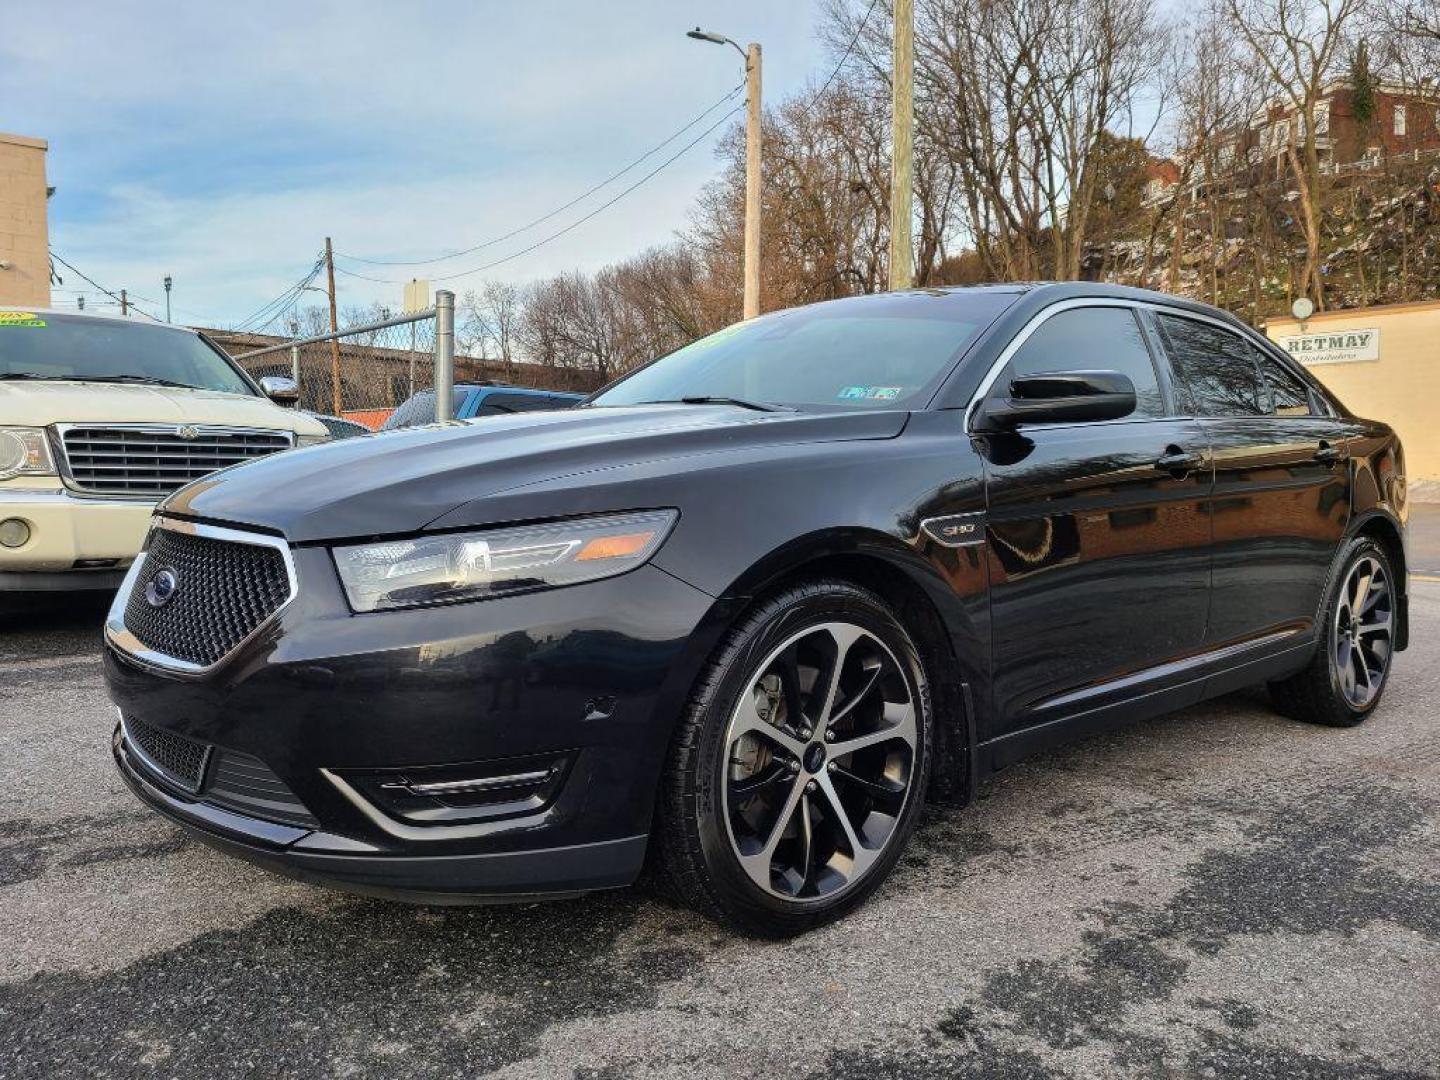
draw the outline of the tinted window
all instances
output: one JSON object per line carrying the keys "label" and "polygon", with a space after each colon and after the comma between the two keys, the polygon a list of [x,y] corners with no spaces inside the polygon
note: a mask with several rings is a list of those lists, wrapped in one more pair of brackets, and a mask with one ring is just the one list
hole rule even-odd
{"label": "tinted window", "polygon": [[[434,422],[435,416],[434,390],[424,390],[417,393],[397,408],[386,421],[381,430],[390,430]],[[469,389],[455,389],[453,393],[452,416],[459,416],[471,392]]]}
{"label": "tinted window", "polygon": [[1171,315],[1159,315],[1157,321],[1178,382],[1184,389],[1193,412],[1201,416],[1254,416],[1263,414],[1260,378],[1251,347],[1234,333],[1206,323]]}
{"label": "tinted window", "polygon": [[995,384],[996,392],[1004,394],[1015,376],[1072,370],[1111,370],[1126,374],[1134,384],[1137,397],[1136,417],[1160,417],[1165,415],[1165,406],[1151,359],[1133,311],[1128,308],[1107,306],[1066,310],[1046,320],[1023,344]]}
{"label": "tinted window", "polygon": [[144,323],[29,312],[8,312],[0,320],[0,375],[22,376],[32,375],[47,379],[143,381],[148,379],[185,386],[253,396],[255,392],[227,361],[196,334]]}
{"label": "tinted window", "polygon": [[1014,300],[1014,294],[995,292],[944,294],[916,291],[836,301],[776,312],[743,322],[689,344],[631,375],[592,400],[592,406],[621,406],[702,396],[730,397],[798,406],[893,408],[923,403],[977,333]]}
{"label": "tinted window", "polygon": [[546,395],[529,395],[510,393],[491,393],[484,400],[484,405],[498,412],[514,412],[552,410],[558,407],[554,399]]}
{"label": "tinted window", "polygon": [[1276,358],[1260,349],[1256,349],[1257,360],[1269,394],[1269,413],[1278,416],[1301,416],[1313,414],[1308,386],[1304,381]]}

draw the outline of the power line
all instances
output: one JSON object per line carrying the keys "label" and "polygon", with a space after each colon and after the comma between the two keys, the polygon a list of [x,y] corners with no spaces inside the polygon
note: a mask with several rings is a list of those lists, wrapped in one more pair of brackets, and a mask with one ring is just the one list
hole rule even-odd
{"label": "power line", "polygon": [[[724,95],[662,141],[620,169],[561,206],[511,231],[462,250],[431,258],[412,260],[376,260],[337,252],[336,257],[377,266],[415,266],[428,265],[470,254],[514,237],[550,220],[583,201],[630,171],[674,141],[744,89],[744,84],[740,83],[733,87]],[[337,267],[338,271],[363,280],[392,283],[386,279],[373,278]]]}
{"label": "power line", "polygon": [[[433,277],[431,281],[445,281],[465,277],[491,269],[528,254],[565,235],[592,219],[630,194],[701,142],[744,107],[738,105],[722,116],[713,124],[694,139],[642,177],[607,201],[573,222],[518,251],[487,263],[458,272]],[[386,284],[403,284],[400,279],[365,278],[371,281]]]}
{"label": "power line", "polygon": [[317,256],[315,262],[303,277],[249,316],[235,324],[234,330],[253,330],[267,326],[294,306],[317,275],[323,262],[323,257]]}
{"label": "power line", "polygon": [[154,321],[158,323],[163,321],[154,315],[135,305],[128,295],[123,301],[120,295],[100,285],[73,265],[61,257],[52,247],[49,252],[52,258],[100,291],[122,305],[122,308],[132,308]]}
{"label": "power line", "polygon": [[815,96],[816,100],[821,98],[838,76],[851,55],[877,4],[878,0],[871,0],[869,7],[857,26],[855,32],[835,68]]}

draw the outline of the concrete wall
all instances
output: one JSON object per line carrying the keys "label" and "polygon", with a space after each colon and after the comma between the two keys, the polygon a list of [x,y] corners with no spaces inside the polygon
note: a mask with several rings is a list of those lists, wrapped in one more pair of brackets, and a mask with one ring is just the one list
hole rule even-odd
{"label": "concrete wall", "polygon": [[1355,413],[1391,424],[1403,440],[1408,477],[1417,496],[1440,498],[1440,300],[1336,311],[1313,315],[1302,327],[1292,318],[1272,318],[1265,327],[1270,337],[1283,345],[1290,338],[1291,352]]}
{"label": "concrete wall", "polygon": [[10,264],[0,270],[0,305],[49,307],[50,291],[45,156],[48,144],[42,140],[0,132],[0,264]]}

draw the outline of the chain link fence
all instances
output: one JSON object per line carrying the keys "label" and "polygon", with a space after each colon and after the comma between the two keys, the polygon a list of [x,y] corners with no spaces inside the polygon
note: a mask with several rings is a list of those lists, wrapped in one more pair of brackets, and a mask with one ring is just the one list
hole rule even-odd
{"label": "chain link fence", "polygon": [[[207,335],[256,379],[275,376],[292,378],[300,392],[298,407],[317,414],[340,416],[377,430],[395,409],[416,393],[435,389],[438,374],[441,385],[494,384],[585,392],[598,387],[599,377],[582,370],[454,354],[453,294],[437,293],[437,307],[323,334],[292,340],[269,335],[229,331],[207,331]],[[437,395],[437,408],[445,408],[451,395]],[[448,305],[442,318],[436,318],[440,300]],[[436,329],[439,322],[448,322],[449,333]],[[438,360],[448,349],[449,361]]]}

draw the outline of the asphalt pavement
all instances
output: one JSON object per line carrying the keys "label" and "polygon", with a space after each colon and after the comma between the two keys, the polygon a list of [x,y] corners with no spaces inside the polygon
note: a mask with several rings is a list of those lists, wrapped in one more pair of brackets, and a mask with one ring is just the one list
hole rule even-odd
{"label": "asphalt pavement", "polygon": [[1416,583],[1411,650],[1399,657],[1380,711],[1359,729],[1329,731],[1280,719],[1259,694],[1241,694],[1045,755],[998,776],[970,809],[931,809],[896,874],[870,903],[839,924],[784,943],[747,940],[636,889],[565,902],[494,908],[424,909],[353,898],[273,877],[194,842],[138,805],[112,771],[108,743],[114,719],[101,681],[97,606],[74,605],[0,626],[0,1077],[114,1076],[685,1077],[1240,1077],[1397,1078],[1440,1074],[1440,583]]}

